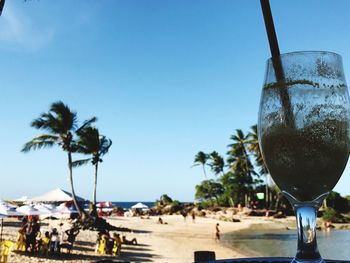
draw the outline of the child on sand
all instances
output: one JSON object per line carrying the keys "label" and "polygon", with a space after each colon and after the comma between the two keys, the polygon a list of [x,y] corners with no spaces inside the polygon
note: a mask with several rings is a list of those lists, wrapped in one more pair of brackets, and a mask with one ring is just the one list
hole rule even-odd
{"label": "child on sand", "polygon": [[192,222],[195,223],[195,221],[196,215],[194,211],[193,210],[191,214],[192,218]]}
{"label": "child on sand", "polygon": [[218,241],[220,241],[220,236],[219,223],[217,223],[216,226],[215,240]]}

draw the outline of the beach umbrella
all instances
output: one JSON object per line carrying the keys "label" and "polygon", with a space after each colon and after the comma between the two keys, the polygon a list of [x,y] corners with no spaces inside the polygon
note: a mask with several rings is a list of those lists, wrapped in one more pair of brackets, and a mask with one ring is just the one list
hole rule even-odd
{"label": "beach umbrella", "polygon": [[3,206],[4,206],[10,209],[11,208],[16,208],[17,206],[5,201],[1,199],[0,200],[0,205]]}
{"label": "beach umbrella", "polygon": [[14,205],[10,204],[10,203],[5,201],[2,199],[0,199],[0,204],[2,204],[12,207],[17,207]]}
{"label": "beach umbrella", "polygon": [[23,213],[20,212],[16,210],[16,207],[11,205],[7,203],[0,203],[0,214],[7,216],[23,216]]}
{"label": "beach umbrella", "polygon": [[40,215],[44,214],[42,212],[30,205],[23,205],[25,206],[18,207],[16,210],[21,213],[28,216]]}
{"label": "beach umbrella", "polygon": [[0,205],[0,212],[1,226],[0,235],[0,239],[2,242],[3,228],[3,219],[10,216],[23,216],[23,214],[17,211],[16,212],[15,206],[12,205],[8,203],[1,200]]}
{"label": "beach umbrella", "polygon": [[140,202],[136,204],[131,207],[133,209],[148,209],[148,206]]}
{"label": "beach umbrella", "polygon": [[97,207],[98,208],[103,211],[108,212],[113,210],[113,203],[111,202],[101,202],[96,205]]}
{"label": "beach umbrella", "polygon": [[37,204],[33,206],[35,207],[34,208],[40,211],[40,213],[41,211],[43,215],[48,215],[52,214],[54,209],[50,209],[48,206],[41,204]]}
{"label": "beach umbrella", "polygon": [[62,204],[56,207],[55,213],[62,214],[71,214],[78,213],[78,212],[73,206],[69,207],[64,203],[62,203]]}
{"label": "beach umbrella", "polygon": [[39,214],[45,216],[43,217],[48,217],[55,213],[55,209],[51,209],[47,206],[43,204],[36,204],[38,205],[34,205],[34,208],[38,210],[41,213]]}
{"label": "beach umbrella", "polygon": [[55,213],[57,209],[57,206],[53,204],[43,204],[43,206],[50,210],[52,213]]}

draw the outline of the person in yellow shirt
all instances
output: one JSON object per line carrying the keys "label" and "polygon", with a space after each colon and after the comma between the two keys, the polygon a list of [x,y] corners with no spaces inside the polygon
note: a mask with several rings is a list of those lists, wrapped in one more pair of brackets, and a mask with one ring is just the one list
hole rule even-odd
{"label": "person in yellow shirt", "polygon": [[113,243],[112,254],[115,255],[119,255],[121,250],[122,240],[119,234],[115,233],[113,233],[113,239],[112,237]]}
{"label": "person in yellow shirt", "polygon": [[23,228],[22,228],[18,231],[17,235],[15,247],[14,249],[18,251],[24,251],[25,249],[25,232]]}
{"label": "person in yellow shirt", "polygon": [[42,254],[47,256],[49,251],[50,243],[50,236],[48,231],[46,231],[44,236],[41,241],[41,250]]}

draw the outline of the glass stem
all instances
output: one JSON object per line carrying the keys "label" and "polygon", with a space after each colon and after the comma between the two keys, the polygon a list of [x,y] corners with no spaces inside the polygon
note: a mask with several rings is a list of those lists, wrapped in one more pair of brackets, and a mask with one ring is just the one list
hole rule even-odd
{"label": "glass stem", "polygon": [[287,192],[283,191],[283,193],[287,198],[293,207],[296,217],[298,233],[298,243],[297,254],[291,263],[303,263],[307,262],[312,263],[325,263],[320,254],[318,250],[316,236],[317,216],[317,212],[323,201],[328,195],[328,192],[318,197],[314,200],[310,202],[300,202]]}
{"label": "glass stem", "polygon": [[316,232],[317,210],[319,209],[311,206],[299,206],[295,208],[295,212],[297,221],[298,235],[298,247],[296,256],[295,260],[309,260],[318,262],[321,258],[320,254],[318,250],[316,238]]}

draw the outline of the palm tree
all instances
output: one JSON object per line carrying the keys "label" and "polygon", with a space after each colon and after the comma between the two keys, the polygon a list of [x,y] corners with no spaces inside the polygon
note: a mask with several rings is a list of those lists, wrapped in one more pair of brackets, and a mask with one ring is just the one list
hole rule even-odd
{"label": "palm tree", "polygon": [[268,171],[263,159],[259,144],[257,130],[257,125],[253,125],[251,128],[251,132],[248,133],[248,149],[255,157],[256,165],[260,168],[259,173],[261,175],[267,175],[268,173]]}
{"label": "palm tree", "polygon": [[77,152],[88,155],[91,155],[91,157],[86,159],[75,161],[73,163],[73,167],[84,165],[90,162],[94,165],[95,169],[94,174],[93,201],[92,213],[96,215],[96,193],[97,185],[98,163],[104,161],[100,158],[104,155],[108,153],[108,151],[112,144],[111,140],[100,134],[98,128],[87,126],[77,131],[78,139],[76,144]]}
{"label": "palm tree", "polygon": [[253,178],[252,176],[256,174],[254,170],[254,167],[249,157],[247,150],[248,136],[244,135],[243,131],[237,128],[236,134],[232,135],[230,139],[233,140],[233,143],[227,146],[230,148],[227,154],[229,156],[227,160],[230,165],[230,169],[236,176],[239,183],[241,187],[240,192],[247,194],[248,190],[250,189],[253,182]]}
{"label": "palm tree", "polygon": [[217,153],[219,152],[214,151],[209,155],[210,161],[209,166],[210,166],[215,175],[217,175],[221,173],[223,176],[224,172],[224,168],[225,164],[223,157],[222,157]]}
{"label": "palm tree", "polygon": [[70,110],[70,108],[61,101],[53,102],[47,113],[42,113],[39,118],[36,119],[31,122],[31,126],[37,129],[48,131],[48,134],[43,134],[36,137],[26,143],[22,149],[22,152],[26,153],[32,150],[36,150],[44,148],[48,148],[57,145],[61,147],[67,153],[68,159],[69,177],[73,201],[81,218],[83,211],[77,201],[74,186],[72,168],[72,154],[75,150],[73,136],[74,131],[82,129],[87,126],[96,121],[96,116],[84,122],[84,124],[77,130],[77,113]]}
{"label": "palm tree", "polygon": [[249,176],[251,176],[255,173],[254,168],[250,160],[247,150],[247,145],[249,141],[248,136],[244,135],[243,131],[237,128],[236,133],[236,134],[231,136],[230,139],[233,140],[233,143],[228,145],[229,149],[228,154],[229,155],[228,159],[228,163],[231,164],[231,169],[236,171],[243,172]]}
{"label": "palm tree", "polygon": [[258,140],[257,125],[253,125],[251,128],[251,132],[249,132],[248,137],[249,138],[248,143],[248,150],[254,155],[255,159],[255,163],[258,168],[259,166],[259,174],[265,176],[265,181],[266,187],[265,192],[265,198],[266,206],[269,207],[269,192],[268,181],[267,183],[269,173],[263,159]]}
{"label": "palm tree", "polygon": [[203,170],[205,177],[207,177],[206,170],[205,171],[205,166],[209,157],[208,155],[201,151],[199,151],[195,156],[194,162],[195,164],[191,167],[195,166],[202,165],[203,169]]}

